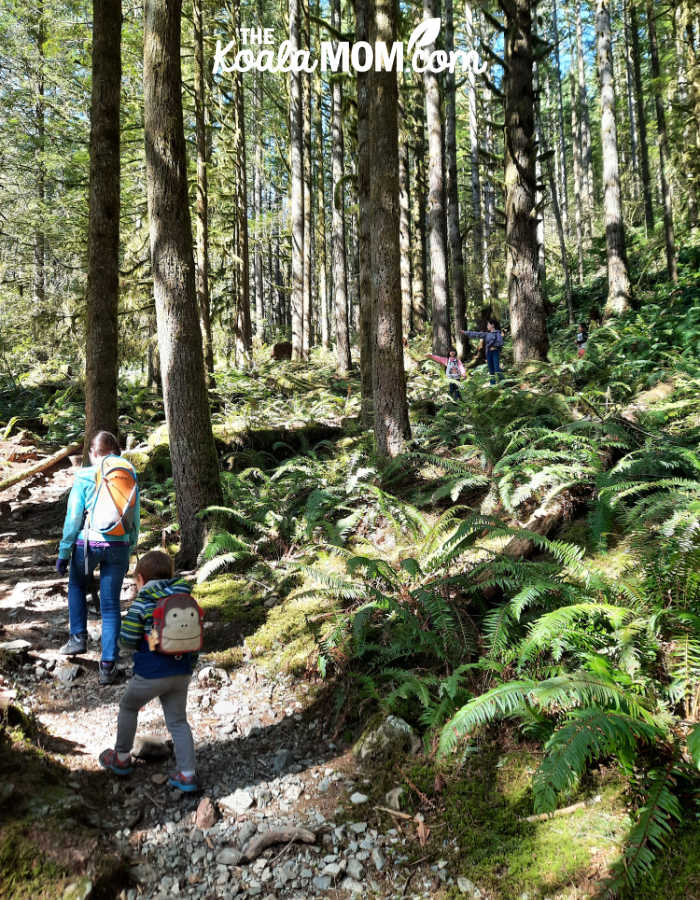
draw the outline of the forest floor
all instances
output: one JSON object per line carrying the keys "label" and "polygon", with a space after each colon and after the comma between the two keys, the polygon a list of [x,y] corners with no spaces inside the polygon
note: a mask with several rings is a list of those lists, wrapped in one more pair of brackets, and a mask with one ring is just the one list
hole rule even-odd
{"label": "forest floor", "polygon": [[[73,467],[66,465],[6,492],[0,547],[0,643],[27,642],[3,653],[0,691],[34,715],[39,731],[24,743],[24,764],[2,778],[2,800],[25,812],[21,839],[36,841],[37,828],[29,825],[33,813],[42,817],[44,859],[33,864],[32,888],[18,865],[23,852],[13,831],[13,859],[4,846],[2,860],[17,867],[16,881],[4,874],[0,896],[85,896],[97,885],[101,896],[115,896],[123,884],[125,897],[344,897],[367,892],[379,897],[438,897],[441,884],[451,884],[444,861],[408,862],[415,836],[406,832],[406,817],[381,815],[368,802],[370,779],[329,731],[326,699],[311,684],[285,676],[267,677],[250,661],[231,674],[200,661],[189,692],[189,717],[196,743],[202,796],[182,795],[165,784],[173,760],[138,761],[132,777],[119,781],[101,769],[96,758],[102,749],[113,745],[122,682],[108,687],[97,686],[100,619],[90,612],[88,653],[68,660],[58,652],[68,633],[67,581],[52,570]],[[240,851],[253,834],[299,824],[315,833],[315,844],[280,843],[248,866],[240,862]],[[139,732],[167,738],[159,705],[154,701],[140,712]],[[133,597],[133,584],[127,576],[122,593],[122,611]],[[6,460],[18,446],[6,442],[0,449]]]}

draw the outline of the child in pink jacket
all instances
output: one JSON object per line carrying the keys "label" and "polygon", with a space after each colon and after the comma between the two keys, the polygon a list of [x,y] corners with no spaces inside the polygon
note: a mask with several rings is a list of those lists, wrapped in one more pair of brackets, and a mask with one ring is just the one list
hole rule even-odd
{"label": "child in pink jacket", "polygon": [[448,381],[449,394],[452,399],[461,401],[461,394],[457,383],[465,376],[466,372],[465,368],[461,360],[457,356],[455,348],[451,348],[448,357],[443,357],[432,354],[428,354],[426,358],[439,363],[445,366],[445,370]]}

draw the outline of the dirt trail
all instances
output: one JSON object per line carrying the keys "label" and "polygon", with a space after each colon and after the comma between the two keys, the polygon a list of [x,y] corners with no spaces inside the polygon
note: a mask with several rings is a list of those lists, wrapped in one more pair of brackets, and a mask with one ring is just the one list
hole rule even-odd
{"label": "dirt trail", "polygon": [[[12,488],[0,497],[0,643],[24,639],[29,645],[0,676],[0,691],[15,690],[22,707],[35,715],[45,731],[44,745],[53,760],[70,770],[67,780],[74,804],[84,803],[82,819],[95,828],[100,841],[128,860],[129,882],[118,895],[125,898],[224,897],[300,898],[347,897],[360,893],[377,897],[436,897],[446,877],[445,865],[405,866],[416,838],[368,803],[369,783],[355,765],[351,754],[336,746],[330,733],[327,710],[307,684],[285,677],[268,678],[248,661],[229,675],[201,658],[189,692],[188,713],[197,748],[198,768],[204,795],[212,801],[215,822],[194,818],[202,796],[183,796],[164,783],[174,764],[171,758],[156,762],[137,761],[133,776],[118,781],[100,768],[96,758],[102,749],[113,746],[118,706],[124,682],[104,688],[97,685],[100,621],[94,612],[89,619],[88,653],[67,661],[57,651],[68,635],[67,580],[56,576],[53,566],[68,493],[78,457],[64,467]],[[244,865],[239,852],[252,835],[291,824],[302,824],[317,833],[316,845],[293,844],[273,847],[252,864]],[[138,733],[168,737],[157,700],[141,710]],[[92,846],[77,854],[73,896],[90,897],[87,880]],[[127,609],[134,586],[127,576],[122,593],[122,610]],[[0,453],[7,457],[10,445],[0,443]]]}

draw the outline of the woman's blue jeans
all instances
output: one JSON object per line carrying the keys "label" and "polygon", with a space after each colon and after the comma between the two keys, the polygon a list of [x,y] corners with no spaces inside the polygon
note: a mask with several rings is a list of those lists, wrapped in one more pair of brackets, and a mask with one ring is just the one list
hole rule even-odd
{"label": "woman's blue jeans", "polygon": [[[115,543],[108,546],[106,542],[98,545],[90,545],[88,555],[88,572],[90,576],[99,565],[100,571],[100,604],[102,620],[101,657],[103,662],[115,661],[118,657],[117,643],[121,626],[120,607],[120,596],[123,579],[128,569],[130,554],[129,544],[123,543]],[[68,587],[68,598],[70,631],[71,635],[85,634],[87,630],[87,613],[85,559],[85,547],[81,544],[76,544],[71,558]]]}
{"label": "woman's blue jeans", "polygon": [[492,377],[489,379],[491,384],[495,383],[494,375],[497,375],[499,380],[502,380],[503,376],[500,367],[500,351],[496,349],[487,352],[486,359],[489,373]]}

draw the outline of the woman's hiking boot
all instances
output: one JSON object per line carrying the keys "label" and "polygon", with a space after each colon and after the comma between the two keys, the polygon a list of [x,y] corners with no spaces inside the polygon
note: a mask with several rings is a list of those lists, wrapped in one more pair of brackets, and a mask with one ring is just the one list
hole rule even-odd
{"label": "woman's hiking boot", "polygon": [[118,676],[118,671],[116,662],[113,661],[109,662],[100,662],[98,681],[99,685],[110,685],[116,683]]}
{"label": "woman's hiking boot", "polygon": [[79,633],[81,634],[70,635],[69,640],[60,648],[59,653],[66,655],[76,655],[85,653],[87,648],[87,633]]}

